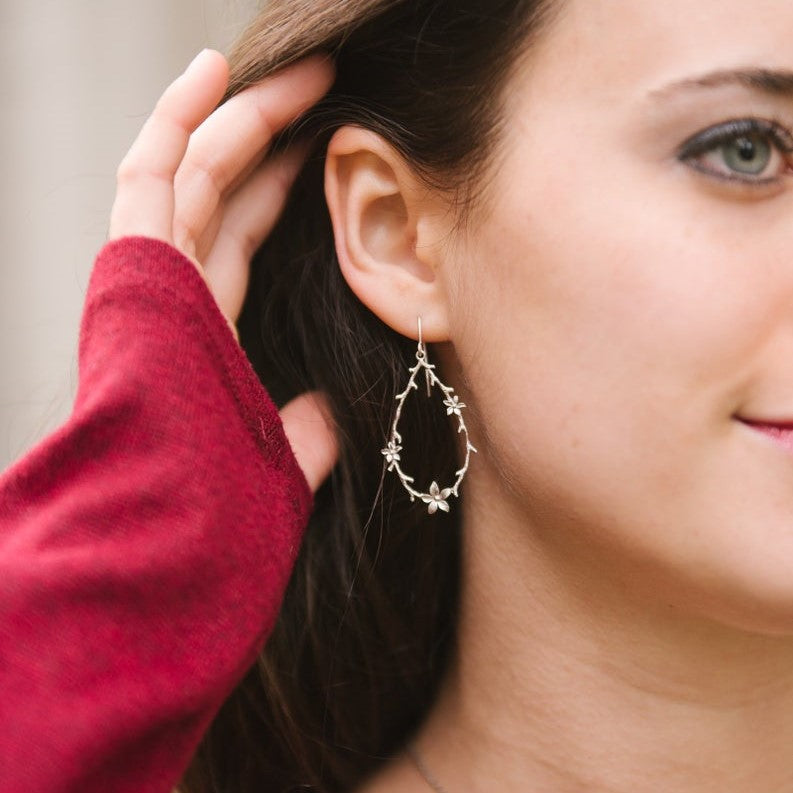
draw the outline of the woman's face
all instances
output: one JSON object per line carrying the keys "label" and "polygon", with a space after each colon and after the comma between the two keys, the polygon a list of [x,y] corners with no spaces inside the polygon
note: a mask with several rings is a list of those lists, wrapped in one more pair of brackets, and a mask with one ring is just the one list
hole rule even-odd
{"label": "woman's face", "polygon": [[[514,76],[506,94],[507,127],[495,180],[493,210],[460,244],[448,273],[453,341],[471,403],[471,441],[478,449],[460,492],[470,483],[473,510],[526,518],[534,540],[602,567],[602,573],[647,588],[666,601],[770,633],[793,632],[793,157],[793,5],[787,0],[668,0],[569,0],[565,13]],[[790,425],[787,442],[751,426],[750,421]]]}

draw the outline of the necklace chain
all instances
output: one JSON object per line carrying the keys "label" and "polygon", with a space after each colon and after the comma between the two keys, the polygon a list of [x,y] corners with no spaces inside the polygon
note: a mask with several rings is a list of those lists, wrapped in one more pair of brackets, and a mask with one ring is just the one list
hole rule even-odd
{"label": "necklace chain", "polygon": [[415,744],[411,742],[406,745],[405,752],[412,761],[423,778],[436,793],[448,793],[445,789],[437,780],[427,767],[424,761],[421,757]]}

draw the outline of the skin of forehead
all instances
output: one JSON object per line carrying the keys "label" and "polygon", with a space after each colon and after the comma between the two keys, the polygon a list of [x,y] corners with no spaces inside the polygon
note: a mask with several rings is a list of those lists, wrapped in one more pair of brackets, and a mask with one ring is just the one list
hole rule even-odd
{"label": "skin of forehead", "polygon": [[651,0],[570,0],[564,3],[550,30],[527,53],[535,89],[544,83],[549,90],[624,100],[627,94],[633,100],[644,98],[672,83],[700,77],[714,71],[760,68],[791,71],[793,59],[786,57],[793,25],[793,5],[779,0],[762,0],[750,4],[732,0],[705,0],[695,3],[685,0],[658,3]]}

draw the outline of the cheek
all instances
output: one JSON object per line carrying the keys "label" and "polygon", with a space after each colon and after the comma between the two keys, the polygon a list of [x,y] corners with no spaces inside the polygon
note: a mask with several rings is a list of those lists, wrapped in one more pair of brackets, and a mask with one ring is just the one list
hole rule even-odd
{"label": "cheek", "polygon": [[484,452],[475,463],[496,469],[489,479],[511,487],[505,497],[566,550],[574,537],[600,550],[613,564],[616,551],[653,572],[674,570],[675,581],[721,581],[722,593],[747,594],[735,586],[738,573],[747,587],[763,581],[763,598],[793,601],[788,571],[768,568],[767,547],[785,551],[776,558],[792,558],[793,542],[791,534],[793,470],[746,448],[731,417],[758,380],[758,363],[779,325],[783,308],[772,285],[759,286],[733,241],[693,227],[675,213],[632,208],[629,200],[611,207],[582,194],[576,205],[557,206],[547,194],[541,219],[530,214],[526,199],[509,204],[466,251],[451,332],[480,426],[472,426],[472,442]]}
{"label": "cheek", "polygon": [[[664,178],[604,144],[593,152],[562,139],[557,150],[571,152],[561,168],[558,153],[518,145],[502,180],[497,207],[465,251],[454,335],[469,352],[470,378],[480,383],[484,392],[496,382],[500,400],[519,417],[537,416],[539,433],[550,428],[561,443],[600,439],[612,449],[620,435],[640,443],[660,443],[672,433],[688,433],[723,424],[733,411],[769,340],[789,312],[780,283],[784,276],[767,262],[771,245],[761,223],[747,219],[747,208],[706,197],[681,178]],[[556,139],[549,129],[536,134],[539,141]],[[768,276],[758,284],[758,267]]]}
{"label": "cheek", "polygon": [[703,241],[679,241],[684,235],[671,233],[645,214],[615,227],[605,217],[577,215],[569,208],[542,221],[524,212],[507,214],[480,239],[464,267],[466,275],[462,286],[455,332],[461,354],[470,351],[466,369],[486,400],[491,392],[515,416],[528,423],[528,431],[553,432],[557,442],[579,446],[584,438],[608,438],[610,452],[620,435],[648,441],[659,429],[656,421],[674,419],[681,430],[728,418],[744,365],[752,361],[766,334],[767,313],[757,292],[729,283],[728,266],[713,265],[714,249]]}

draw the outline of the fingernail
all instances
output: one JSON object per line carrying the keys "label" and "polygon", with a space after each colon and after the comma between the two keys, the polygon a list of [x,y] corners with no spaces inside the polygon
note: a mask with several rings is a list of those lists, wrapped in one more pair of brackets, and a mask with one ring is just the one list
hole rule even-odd
{"label": "fingernail", "polygon": [[190,63],[185,71],[192,69],[195,64],[205,55],[205,53],[209,52],[209,48],[204,48],[196,55]]}

